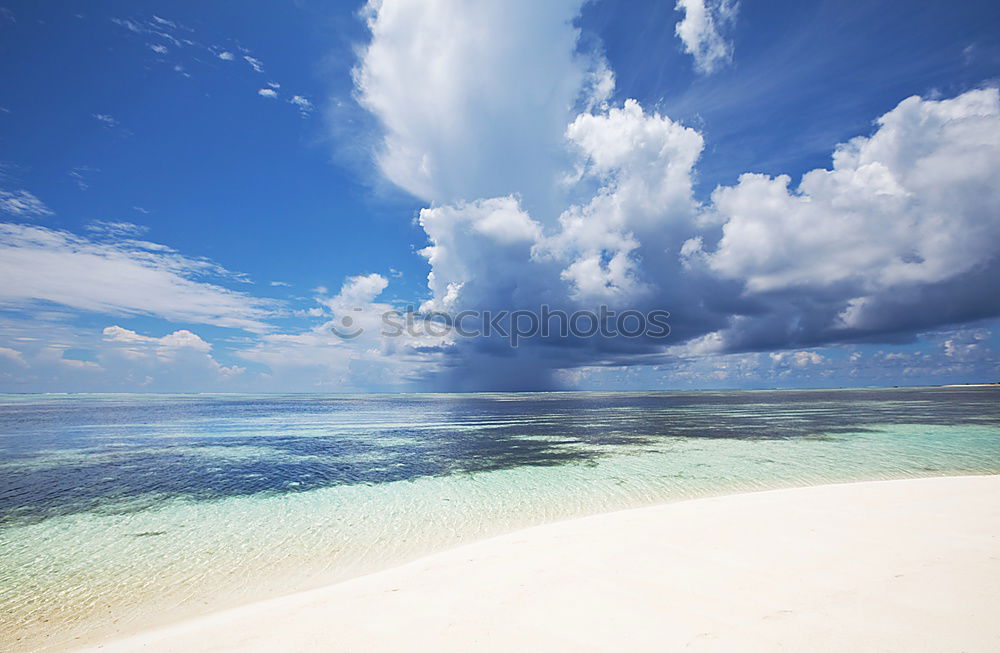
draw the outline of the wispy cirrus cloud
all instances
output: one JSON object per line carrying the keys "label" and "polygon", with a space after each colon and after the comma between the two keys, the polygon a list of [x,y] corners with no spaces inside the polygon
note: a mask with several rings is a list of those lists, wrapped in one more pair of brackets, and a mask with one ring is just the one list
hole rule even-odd
{"label": "wispy cirrus cloud", "polygon": [[20,218],[27,218],[52,215],[53,211],[42,201],[29,191],[24,189],[12,190],[0,190],[0,213]]}
{"label": "wispy cirrus cloud", "polygon": [[256,58],[249,55],[244,55],[243,58],[250,66],[255,72],[260,73],[264,72],[263,62]]}
{"label": "wispy cirrus cloud", "polygon": [[124,221],[112,221],[98,220],[87,223],[86,230],[99,235],[117,238],[135,238],[144,234],[148,231],[148,227]]}
{"label": "wispy cirrus cloud", "polygon": [[88,166],[77,166],[69,171],[67,174],[73,179],[77,186],[82,191],[87,191],[90,187],[90,176],[101,171],[99,169]]}
{"label": "wispy cirrus cloud", "polygon": [[208,279],[237,280],[241,277],[206,259],[191,258],[159,244],[134,239],[141,232],[126,223],[101,223],[95,232],[96,239],[38,226],[1,223],[0,228],[0,276],[7,281],[0,288],[0,307],[22,310],[37,310],[39,305],[50,303],[82,311],[119,315],[149,315],[176,322],[205,324],[262,332],[270,329],[266,322],[276,307],[273,302],[228,289]]}
{"label": "wispy cirrus cloud", "polygon": [[[160,16],[154,15],[148,18],[112,18],[112,22],[146,41],[145,47],[157,55],[157,60],[170,65],[175,72],[189,78],[192,72],[205,63],[204,54],[225,62],[243,61],[254,74],[265,75],[265,63],[248,48],[227,38],[229,44],[225,46],[199,40],[194,29]],[[313,109],[312,102],[303,95],[294,94],[288,101],[296,107],[302,117],[308,117]],[[278,97],[279,82],[267,81],[267,87],[257,90],[259,96],[273,99]],[[108,114],[94,114],[95,118],[102,121],[109,127],[116,127],[117,121]]]}
{"label": "wispy cirrus cloud", "polygon": [[95,119],[107,127],[112,128],[117,127],[119,123],[114,117],[109,114],[103,113],[96,113],[91,115]]}
{"label": "wispy cirrus cloud", "polygon": [[308,116],[314,109],[313,103],[305,97],[300,95],[296,95],[287,101],[298,107],[300,114],[304,117]]}

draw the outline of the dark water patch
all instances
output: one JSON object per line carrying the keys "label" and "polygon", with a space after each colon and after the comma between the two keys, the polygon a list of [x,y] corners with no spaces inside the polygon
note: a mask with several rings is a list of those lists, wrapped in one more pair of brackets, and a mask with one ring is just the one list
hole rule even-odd
{"label": "dark water patch", "polygon": [[846,440],[896,424],[1000,426],[1000,388],[914,388],[910,389],[675,393],[570,393],[510,395],[252,396],[76,396],[8,399],[0,403],[0,524],[24,523],[77,512],[126,513],[153,507],[168,499],[202,501],[263,493],[301,492],[338,485],[375,484],[433,476],[476,473],[524,467],[595,463],[611,453],[659,451],[680,439],[733,440]]}

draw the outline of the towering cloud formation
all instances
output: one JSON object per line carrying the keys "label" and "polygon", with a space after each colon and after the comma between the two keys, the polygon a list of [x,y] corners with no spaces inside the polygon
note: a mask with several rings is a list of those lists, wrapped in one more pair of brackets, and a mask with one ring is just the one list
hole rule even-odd
{"label": "towering cloud formation", "polygon": [[[542,303],[563,309],[609,307],[671,310],[673,337],[669,342],[645,339],[532,339],[516,352],[486,337],[445,342],[439,377],[447,387],[549,387],[559,371],[574,367],[672,361],[681,356],[790,348],[862,338],[906,338],[923,329],[1000,314],[996,246],[999,241],[1000,107],[997,89],[974,90],[948,100],[907,99],[877,121],[875,133],[836,147],[832,168],[809,171],[793,191],[791,178],[744,174],[735,186],[717,188],[706,205],[694,198],[692,179],[703,144],[703,135],[633,101],[609,105],[614,78],[600,54],[582,51],[572,23],[581,2],[483,2],[384,0],[367,8],[372,38],[355,72],[359,98],[383,126],[383,143],[377,159],[387,178],[431,204],[419,216],[430,243],[422,252],[430,264],[428,308],[444,310],[537,308]],[[735,14],[735,4],[680,1],[687,14],[677,31],[705,71],[729,55],[714,26]]]}
{"label": "towering cloud formation", "polygon": [[601,100],[595,95],[610,92],[609,74],[598,57],[577,53],[578,30],[570,24],[584,0],[550,0],[543,2],[436,0],[425,2],[388,0],[370,2],[365,13],[373,37],[354,72],[359,102],[379,118],[384,130],[384,142],[377,162],[388,179],[418,197],[436,204],[521,193],[530,203],[548,198],[566,159],[561,135],[576,106]]}

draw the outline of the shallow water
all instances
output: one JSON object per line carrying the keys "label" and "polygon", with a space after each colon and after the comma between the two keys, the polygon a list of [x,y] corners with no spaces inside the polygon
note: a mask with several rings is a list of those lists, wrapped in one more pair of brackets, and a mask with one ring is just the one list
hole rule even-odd
{"label": "shallow water", "polygon": [[119,630],[166,622],[204,611],[321,585],[409,559],[433,550],[528,525],[590,513],[709,494],[855,480],[1000,472],[1000,388],[914,388],[880,390],[337,396],[0,395],[0,638],[4,651],[60,647]]}

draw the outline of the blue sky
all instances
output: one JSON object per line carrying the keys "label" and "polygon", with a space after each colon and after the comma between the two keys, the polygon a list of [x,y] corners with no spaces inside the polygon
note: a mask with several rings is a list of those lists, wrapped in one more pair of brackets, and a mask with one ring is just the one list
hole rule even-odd
{"label": "blue sky", "polygon": [[[0,13],[0,220],[0,391],[378,391],[578,388],[616,389],[917,384],[996,381],[1000,221],[995,180],[1000,172],[1000,7],[991,2],[610,2],[432,2],[386,0],[381,3],[6,3]],[[567,309],[669,309],[674,333],[668,339],[532,340],[515,351],[490,338],[419,337],[387,339],[375,332],[382,311],[410,306],[443,311],[532,309],[543,303]],[[366,336],[345,342],[330,331],[348,314],[360,320]]]}

